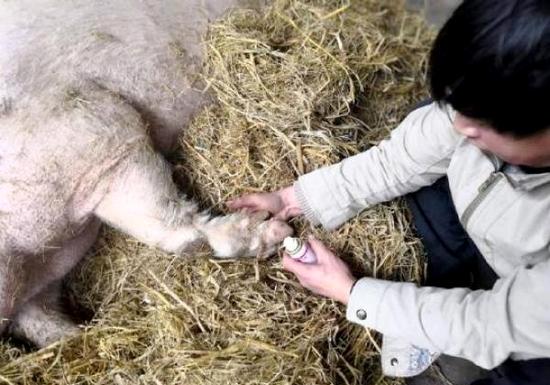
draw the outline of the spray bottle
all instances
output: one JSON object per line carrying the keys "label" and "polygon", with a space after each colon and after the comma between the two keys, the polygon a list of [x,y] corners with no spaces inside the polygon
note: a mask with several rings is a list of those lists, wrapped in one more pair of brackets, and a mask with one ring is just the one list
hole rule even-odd
{"label": "spray bottle", "polygon": [[307,243],[308,242],[303,242],[300,238],[290,237],[286,237],[283,242],[283,245],[287,254],[293,259],[303,263],[314,264],[317,262],[317,258],[313,251]]}

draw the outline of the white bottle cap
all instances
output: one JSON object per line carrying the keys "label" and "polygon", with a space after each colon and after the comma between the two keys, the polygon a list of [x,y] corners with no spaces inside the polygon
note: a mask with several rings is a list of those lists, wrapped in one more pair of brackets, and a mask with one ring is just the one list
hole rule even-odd
{"label": "white bottle cap", "polygon": [[299,238],[291,237],[286,237],[283,242],[283,246],[284,246],[287,253],[292,254],[296,253],[300,248],[301,248],[302,244],[301,240]]}

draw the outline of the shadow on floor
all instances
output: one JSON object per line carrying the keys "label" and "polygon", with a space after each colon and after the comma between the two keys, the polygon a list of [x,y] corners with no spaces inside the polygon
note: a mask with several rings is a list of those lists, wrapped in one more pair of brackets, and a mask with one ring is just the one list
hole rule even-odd
{"label": "shadow on floor", "polygon": [[483,369],[476,366],[472,363],[463,359],[443,355],[430,368],[420,375],[406,380],[405,383],[408,385],[469,385],[474,381],[486,377],[489,373]]}

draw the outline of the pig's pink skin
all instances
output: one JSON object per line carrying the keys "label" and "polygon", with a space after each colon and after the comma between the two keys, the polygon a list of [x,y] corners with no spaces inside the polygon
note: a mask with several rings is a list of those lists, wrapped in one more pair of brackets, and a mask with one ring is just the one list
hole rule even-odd
{"label": "pig's pink skin", "polygon": [[[177,137],[196,111],[208,101],[195,77],[202,61],[200,38],[206,31],[208,22],[237,4],[239,0],[122,0],[100,1],[76,0],[7,0],[0,3],[0,188],[0,333],[7,328],[42,347],[78,329],[56,308],[60,281],[94,243],[100,223],[105,222],[149,244],[170,252],[182,254],[198,244],[208,243],[219,257],[254,255],[260,251],[273,252],[276,245],[292,230],[284,223],[240,213],[214,218],[197,211],[197,206],[181,194],[172,181],[170,164],[162,157],[177,145]],[[199,9],[205,3],[206,11]]]}

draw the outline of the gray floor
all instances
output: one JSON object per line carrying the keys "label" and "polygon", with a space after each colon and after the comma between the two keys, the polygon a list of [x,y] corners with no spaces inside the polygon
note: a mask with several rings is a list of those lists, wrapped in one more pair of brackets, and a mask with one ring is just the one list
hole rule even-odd
{"label": "gray floor", "polygon": [[[422,375],[406,380],[407,385],[468,385],[474,380],[483,376],[485,371],[466,361],[446,356],[444,356]],[[420,10],[424,15],[429,23],[437,27],[442,26],[452,12],[458,5],[462,1],[458,0],[407,0],[407,4],[411,9]]]}
{"label": "gray floor", "polygon": [[461,1],[459,0],[407,0],[407,4],[413,9],[420,10],[424,13],[427,20],[432,24],[436,26],[440,26],[444,23],[451,13]]}

